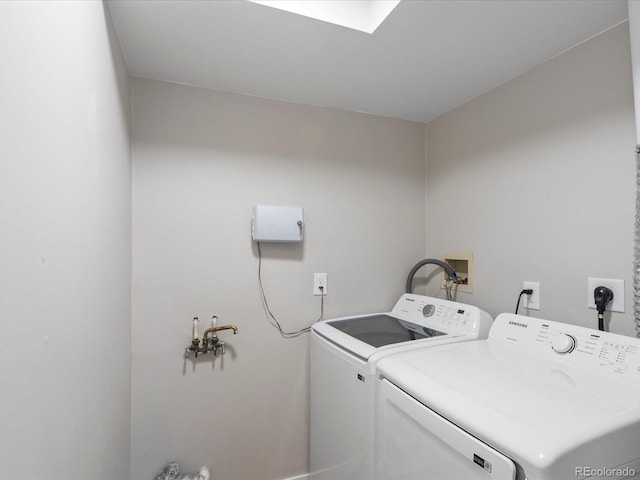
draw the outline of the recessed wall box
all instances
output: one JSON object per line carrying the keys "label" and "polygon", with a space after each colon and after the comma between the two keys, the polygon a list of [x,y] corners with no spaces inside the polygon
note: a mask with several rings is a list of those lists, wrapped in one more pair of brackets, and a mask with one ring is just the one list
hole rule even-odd
{"label": "recessed wall box", "polygon": [[252,237],[253,241],[262,242],[301,242],[303,239],[304,222],[303,224],[303,207],[272,206],[258,205],[253,208],[252,223]]}
{"label": "recessed wall box", "polygon": [[[441,259],[450,265],[455,270],[460,281],[454,288],[458,292],[473,293],[473,255],[469,252],[446,252],[441,254]],[[443,272],[441,275],[441,281],[442,287],[443,289],[446,277]]]}

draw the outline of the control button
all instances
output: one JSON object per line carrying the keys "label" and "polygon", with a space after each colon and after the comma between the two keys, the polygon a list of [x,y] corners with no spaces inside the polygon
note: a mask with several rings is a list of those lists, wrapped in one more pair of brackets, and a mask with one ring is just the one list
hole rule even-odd
{"label": "control button", "polygon": [[574,337],[570,335],[566,334],[560,334],[553,337],[551,343],[551,347],[556,353],[563,354],[569,353],[574,350],[576,345],[576,341]]}
{"label": "control button", "polygon": [[422,313],[424,317],[428,317],[432,316],[435,312],[435,305],[431,304],[428,304],[424,306],[422,310]]}

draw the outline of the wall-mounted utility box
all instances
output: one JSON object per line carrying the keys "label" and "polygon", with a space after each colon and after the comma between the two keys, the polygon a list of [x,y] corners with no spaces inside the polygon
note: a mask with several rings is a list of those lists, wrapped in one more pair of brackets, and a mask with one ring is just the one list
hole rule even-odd
{"label": "wall-mounted utility box", "polygon": [[[454,290],[461,292],[472,293],[473,267],[473,257],[472,253],[464,252],[446,252],[441,254],[441,260],[449,264],[453,268],[461,282],[454,286]],[[442,288],[444,288],[446,277],[443,270],[441,281]]]}
{"label": "wall-mounted utility box", "polygon": [[272,206],[258,205],[253,208],[252,221],[252,237],[253,241],[262,242],[301,242],[303,239],[303,207]]}

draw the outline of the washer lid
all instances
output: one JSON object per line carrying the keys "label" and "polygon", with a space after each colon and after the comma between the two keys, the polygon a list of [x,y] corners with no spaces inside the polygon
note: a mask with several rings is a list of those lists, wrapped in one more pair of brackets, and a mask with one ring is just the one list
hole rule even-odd
{"label": "washer lid", "polygon": [[314,325],[313,330],[317,333],[363,359],[368,359],[377,352],[396,347],[400,344],[421,343],[426,340],[440,340],[459,337],[459,335],[454,335],[422,325],[406,321],[385,313],[343,318],[325,321]]}
{"label": "washer lid", "polygon": [[445,335],[445,333],[428,327],[405,321],[387,314],[377,314],[372,316],[328,321],[327,324],[349,335],[374,347],[380,347],[392,344]]}
{"label": "washer lid", "polygon": [[481,340],[401,353],[382,359],[377,365],[379,374],[461,428],[510,457],[524,468],[527,477],[536,479],[581,478],[575,468],[601,468],[618,466],[640,457],[637,447],[640,440],[640,385],[627,379],[597,374],[564,362],[551,360],[496,341]]}

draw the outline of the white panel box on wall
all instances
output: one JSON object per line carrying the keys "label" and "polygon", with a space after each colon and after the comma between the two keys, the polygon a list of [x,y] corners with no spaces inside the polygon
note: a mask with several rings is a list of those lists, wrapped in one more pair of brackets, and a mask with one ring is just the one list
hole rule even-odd
{"label": "white panel box on wall", "polygon": [[254,241],[261,242],[301,242],[303,239],[303,207],[270,206],[258,205],[253,208],[252,223],[252,237]]}

